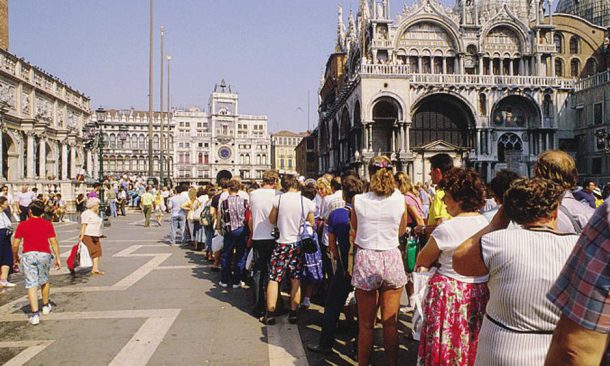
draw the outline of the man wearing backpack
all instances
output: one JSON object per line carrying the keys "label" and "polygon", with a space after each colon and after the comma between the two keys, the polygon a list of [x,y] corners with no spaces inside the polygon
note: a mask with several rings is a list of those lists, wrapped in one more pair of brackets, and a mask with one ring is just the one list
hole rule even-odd
{"label": "man wearing backpack", "polygon": [[565,188],[565,193],[558,212],[558,225],[557,230],[561,232],[580,234],[592,216],[595,210],[588,205],[578,201],[573,196],[572,189],[576,187],[578,180],[578,173],[574,159],[568,154],[559,150],[548,150],[539,155],[534,170],[535,177],[551,180]]}

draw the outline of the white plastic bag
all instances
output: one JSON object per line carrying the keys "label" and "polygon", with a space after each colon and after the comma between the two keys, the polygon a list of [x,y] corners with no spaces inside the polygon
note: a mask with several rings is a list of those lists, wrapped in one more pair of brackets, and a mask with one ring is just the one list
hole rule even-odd
{"label": "white plastic bag", "polygon": [[82,268],[88,268],[93,266],[92,260],[88,249],[86,245],[82,242],[80,242],[79,245],[79,267]]}
{"label": "white plastic bag", "polygon": [[212,251],[215,252],[221,251],[224,245],[224,240],[223,236],[222,236],[217,233],[216,234],[212,240]]}
{"label": "white plastic bag", "polygon": [[254,251],[255,250],[251,249],[248,254],[246,261],[245,268],[248,271],[252,271],[252,270],[254,266]]}
{"label": "white plastic bag", "polygon": [[429,272],[413,272],[414,293],[411,297],[415,304],[415,309],[412,321],[412,336],[414,340],[419,341],[422,327],[425,321],[423,310],[423,304],[427,295],[428,285],[427,287],[428,282],[436,272],[436,268],[432,268]]}

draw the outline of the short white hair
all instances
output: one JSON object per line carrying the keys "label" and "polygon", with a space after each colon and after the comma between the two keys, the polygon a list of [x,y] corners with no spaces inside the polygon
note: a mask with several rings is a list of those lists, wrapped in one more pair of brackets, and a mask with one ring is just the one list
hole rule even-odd
{"label": "short white hair", "polygon": [[98,198],[92,197],[94,198],[89,198],[86,203],[86,207],[87,209],[91,209],[93,207],[97,205],[100,205],[100,199]]}

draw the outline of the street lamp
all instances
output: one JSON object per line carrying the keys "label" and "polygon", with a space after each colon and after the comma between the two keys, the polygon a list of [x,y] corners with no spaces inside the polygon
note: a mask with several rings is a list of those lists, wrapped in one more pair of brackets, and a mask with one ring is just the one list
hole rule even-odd
{"label": "street lamp", "polygon": [[95,111],[96,115],[96,120],[93,122],[87,122],[83,130],[85,141],[85,147],[92,149],[97,149],[99,162],[98,182],[100,185],[99,195],[100,199],[100,217],[103,219],[104,227],[109,227],[110,223],[105,213],[104,181],[103,160],[103,149],[105,144],[103,132],[103,124],[106,118],[106,111],[101,107]]}
{"label": "street lamp", "polygon": [[[5,101],[1,101],[0,104],[0,179],[4,178],[4,174],[6,167],[5,160],[4,162],[5,157],[4,150],[4,140],[3,135],[4,131],[5,123],[4,119],[6,114],[9,110],[9,104]],[[8,179],[8,175],[6,178]]]}

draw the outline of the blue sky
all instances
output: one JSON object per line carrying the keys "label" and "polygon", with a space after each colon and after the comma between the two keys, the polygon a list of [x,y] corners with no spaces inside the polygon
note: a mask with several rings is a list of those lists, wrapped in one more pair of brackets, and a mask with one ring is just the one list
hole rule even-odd
{"label": "blue sky", "polygon": [[[346,16],[350,6],[357,10],[358,0],[155,0],[154,94],[156,110],[159,102],[159,28],[162,23],[166,28],[165,51],[172,56],[172,106],[184,107],[196,105],[207,109],[208,97],[214,86],[223,78],[240,93],[240,113],[268,115],[270,129],[306,130],[307,126],[307,93],[311,93],[311,126],[315,125],[316,118],[317,90],[325,62],[335,43],[337,4],[343,4]],[[10,51],[51,73],[92,97],[92,107],[148,109],[148,0],[52,0],[9,0]],[[395,0],[390,3],[394,13],[400,10],[405,2]]]}

